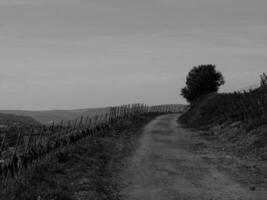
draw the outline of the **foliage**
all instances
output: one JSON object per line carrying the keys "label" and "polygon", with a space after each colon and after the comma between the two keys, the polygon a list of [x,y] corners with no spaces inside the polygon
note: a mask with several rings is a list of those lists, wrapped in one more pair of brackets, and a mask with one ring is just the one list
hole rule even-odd
{"label": "foliage", "polygon": [[181,90],[181,94],[187,101],[191,103],[198,98],[204,95],[211,93],[217,92],[220,86],[224,84],[225,83],[224,78],[221,72],[216,71],[216,66],[214,65],[201,65],[193,68],[189,73],[186,80],[186,86]]}
{"label": "foliage", "polygon": [[254,90],[248,91],[231,93],[219,94],[212,94],[201,97],[194,101],[194,104],[191,105],[190,110],[182,115],[180,119],[183,122],[191,126],[199,127],[207,125],[222,123],[227,122],[235,122],[237,121],[242,122],[251,128],[259,126],[267,123],[267,112],[266,114],[267,106],[267,88],[261,87]]}
{"label": "foliage", "polygon": [[30,117],[24,116],[15,115],[9,114],[0,113],[0,125],[6,125],[7,127],[18,126],[27,126],[25,127],[34,126],[38,126],[41,124],[38,121]]}
{"label": "foliage", "polygon": [[113,175],[121,169],[122,163],[121,161],[132,152],[137,144],[141,133],[140,128],[159,114],[147,113],[114,122],[110,125],[109,129],[99,132],[92,137],[87,137],[72,145],[67,146],[54,153],[52,152],[47,159],[42,160],[30,167],[22,173],[9,185],[8,190],[2,190],[0,185],[0,200],[59,200],[90,199],[112,200],[119,199],[118,188],[118,183],[113,179]]}

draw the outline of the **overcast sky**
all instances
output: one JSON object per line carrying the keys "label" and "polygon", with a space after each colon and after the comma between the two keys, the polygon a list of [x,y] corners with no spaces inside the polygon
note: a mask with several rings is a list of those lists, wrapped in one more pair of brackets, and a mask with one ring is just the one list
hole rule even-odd
{"label": "overcast sky", "polygon": [[176,103],[184,103],[183,98],[179,96],[180,90],[184,85],[186,75],[193,66],[203,64],[216,64],[218,69],[225,75],[226,84],[221,91],[233,91],[257,83],[261,73],[267,70],[267,0],[261,0],[0,0],[0,109],[31,109],[29,110],[87,108],[138,102],[153,104]]}

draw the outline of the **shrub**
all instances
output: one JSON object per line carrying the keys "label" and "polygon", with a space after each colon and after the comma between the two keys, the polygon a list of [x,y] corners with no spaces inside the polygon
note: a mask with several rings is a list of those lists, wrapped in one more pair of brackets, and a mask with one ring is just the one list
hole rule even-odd
{"label": "shrub", "polygon": [[216,66],[214,65],[201,65],[193,68],[189,73],[186,80],[186,85],[181,91],[181,95],[190,103],[191,103],[201,96],[211,93],[217,92],[220,86],[224,84],[225,83],[224,78],[221,72],[216,71]]}

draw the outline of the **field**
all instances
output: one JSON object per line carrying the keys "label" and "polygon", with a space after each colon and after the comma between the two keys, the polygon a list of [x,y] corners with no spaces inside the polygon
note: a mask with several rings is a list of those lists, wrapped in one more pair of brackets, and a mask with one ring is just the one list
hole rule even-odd
{"label": "field", "polygon": [[143,115],[118,123],[114,123],[110,129],[76,143],[60,149],[57,153],[53,153],[49,160],[45,160],[39,163],[38,167],[32,167],[28,169],[24,176],[19,178],[17,183],[13,182],[12,186],[8,190],[1,199],[35,200],[39,198],[41,200],[50,200],[56,197],[57,200],[84,199],[85,196],[93,199],[106,200],[104,199],[115,200],[119,199],[116,194],[117,184],[112,177],[121,167],[120,161],[126,156],[128,156],[135,147],[140,134],[140,127],[156,116],[154,114],[150,115]]}
{"label": "field", "polygon": [[30,117],[24,116],[19,116],[10,114],[6,114],[0,113],[0,125],[4,126],[1,128],[7,127],[16,126],[36,126],[40,125],[40,122],[37,121]]}
{"label": "field", "polygon": [[66,121],[70,120],[74,120],[79,117],[84,116],[92,116],[104,114],[108,112],[110,108],[97,108],[93,109],[87,109],[67,110],[60,110],[40,111],[33,111],[13,110],[0,110],[0,113],[11,114],[13,115],[26,116],[30,117],[38,121],[43,124],[50,124],[53,122],[58,123],[62,120]]}
{"label": "field", "polygon": [[[73,120],[32,127],[23,126],[16,129],[13,135],[6,134],[2,141],[1,152],[1,179],[2,199],[48,200],[57,199],[77,200],[94,199],[131,199],[131,195],[143,196],[156,195],[163,186],[165,192],[172,196],[176,196],[188,191],[183,189],[183,184],[190,184],[192,180],[201,182],[200,176],[204,176],[211,184],[203,183],[200,189],[197,185],[195,194],[191,192],[183,195],[218,198],[222,191],[227,198],[236,195],[243,197],[257,188],[252,196],[259,196],[260,200],[266,193],[264,180],[267,175],[266,156],[266,130],[264,124],[265,115],[262,111],[263,106],[257,106],[257,111],[251,110],[252,103],[259,100],[245,98],[249,95],[261,96],[265,90],[256,90],[249,94],[227,94],[227,99],[225,94],[214,94],[204,97],[194,104],[187,112],[187,106],[175,105],[163,105],[150,107],[143,104],[125,105],[118,107],[111,107],[108,113],[94,116],[82,116]],[[144,188],[140,194],[135,192],[135,185],[144,186],[148,184],[158,189],[151,191],[147,194]],[[193,122],[200,131],[184,128],[184,125],[190,126]],[[180,119],[184,124],[176,123],[178,112],[185,112]],[[238,110],[224,108],[231,105],[243,105]],[[223,181],[213,180],[214,173],[223,177]],[[228,191],[229,186],[238,184],[238,190]],[[178,185],[173,192],[169,190],[174,181]],[[210,184],[219,192],[209,193]],[[150,120],[161,114],[166,114],[156,119],[151,123],[147,124]],[[255,112],[263,113],[254,121]],[[149,174],[151,170],[158,174],[156,178]],[[200,174],[192,173],[192,169],[202,172]],[[135,163],[136,159],[145,161]],[[129,159],[135,161],[129,165]],[[148,173],[140,173],[143,169]],[[208,190],[204,195],[200,192]],[[199,170],[199,164],[204,168]],[[132,191],[129,197],[127,191]],[[185,167],[184,163],[191,163]],[[128,171],[133,172],[130,177]],[[144,125],[148,126],[142,131]],[[155,184],[153,180],[161,184]],[[167,114],[172,112],[177,114]]]}
{"label": "field", "polygon": [[1,137],[1,159],[0,174],[1,186],[8,192],[11,186],[18,182],[18,181],[24,174],[24,172],[39,165],[43,161],[48,159],[53,155],[57,154],[64,149],[81,141],[83,141],[89,138],[94,140],[95,137],[101,136],[106,132],[110,133],[115,128],[119,125],[119,129],[128,127],[126,122],[129,120],[139,121],[143,114],[149,114],[169,112],[175,112],[182,111],[185,107],[178,105],[165,105],[149,107],[149,106],[142,104],[135,104],[133,105],[125,105],[118,107],[111,107],[108,113],[102,113],[93,117],[87,116],[86,117],[82,116],[73,121],[61,121],[61,123],[53,123],[49,126],[41,125],[35,127],[33,126],[10,127]]}

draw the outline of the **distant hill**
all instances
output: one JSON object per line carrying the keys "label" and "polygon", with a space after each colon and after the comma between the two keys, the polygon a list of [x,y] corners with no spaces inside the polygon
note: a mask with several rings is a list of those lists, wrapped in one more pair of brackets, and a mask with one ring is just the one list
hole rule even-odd
{"label": "distant hill", "polygon": [[14,110],[0,110],[0,113],[10,114],[14,115],[18,115],[27,116],[32,118],[38,121],[43,124],[48,124],[54,121],[56,123],[60,122],[62,120],[73,120],[81,116],[87,117],[88,116],[93,116],[99,114],[103,114],[108,112],[109,108],[98,108],[94,109],[88,109],[68,110],[59,110],[39,111],[34,111]]}
{"label": "distant hill", "polygon": [[9,114],[6,114],[0,113],[0,126],[3,127],[10,127],[15,125],[22,126],[22,125],[25,126],[25,125],[29,126],[33,125],[34,126],[40,125],[40,123],[36,120],[30,117],[25,116],[21,116]]}

